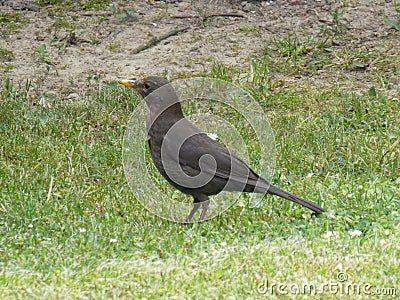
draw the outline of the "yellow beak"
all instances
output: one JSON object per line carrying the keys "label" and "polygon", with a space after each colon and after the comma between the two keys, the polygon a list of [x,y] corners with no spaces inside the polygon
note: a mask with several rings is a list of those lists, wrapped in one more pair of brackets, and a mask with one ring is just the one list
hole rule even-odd
{"label": "yellow beak", "polygon": [[127,87],[134,88],[135,88],[135,80],[120,80],[117,82]]}

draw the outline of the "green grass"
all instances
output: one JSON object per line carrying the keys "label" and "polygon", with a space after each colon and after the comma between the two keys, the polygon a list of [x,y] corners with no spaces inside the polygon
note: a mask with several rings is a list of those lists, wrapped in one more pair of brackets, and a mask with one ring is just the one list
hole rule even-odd
{"label": "green grass", "polygon": [[[49,14],[62,16],[64,19],[65,15],[65,12],[72,9],[95,10],[103,10],[107,9],[107,6],[112,2],[109,0],[74,0],[76,1],[68,0],[35,0],[34,3],[44,8],[41,13],[46,15]],[[74,22],[60,21],[60,19],[55,21],[54,25],[59,28],[70,28],[75,26]]]}
{"label": "green grass", "polygon": [[[371,284],[370,293],[385,287],[387,293],[400,292],[399,280],[400,268],[400,144],[400,101],[378,86],[379,75],[391,78],[384,72],[373,74],[377,84],[357,93],[344,89],[338,84],[318,90],[296,85],[283,89],[286,74],[310,70],[303,62],[313,55],[325,61],[330,54],[291,37],[284,43],[278,43],[263,56],[252,59],[249,70],[243,72],[218,64],[207,75],[235,82],[250,92],[264,109],[275,132],[277,152],[277,169],[274,179],[275,184],[322,205],[328,212],[317,218],[299,206],[268,195],[262,206],[250,210],[244,197],[224,214],[210,221],[187,226],[166,221],[146,211],[129,189],[123,172],[121,153],[122,140],[129,116],[139,102],[137,94],[114,83],[105,84],[102,88],[89,90],[82,98],[71,102],[52,96],[45,108],[27,97],[30,85],[16,86],[5,78],[0,84],[0,239],[0,294],[2,299],[29,299],[180,298],[266,298],[256,290],[264,284],[317,284],[338,283],[337,274],[344,271],[348,276],[347,283]],[[335,294],[326,292],[320,298],[336,298]],[[290,293],[283,298],[308,298]],[[332,62],[333,68],[339,68],[338,60]]]}
{"label": "green grass", "polygon": [[29,22],[29,21],[22,13],[18,12],[1,12],[0,15],[0,21],[2,25],[2,31],[9,33],[17,31],[23,26]]}

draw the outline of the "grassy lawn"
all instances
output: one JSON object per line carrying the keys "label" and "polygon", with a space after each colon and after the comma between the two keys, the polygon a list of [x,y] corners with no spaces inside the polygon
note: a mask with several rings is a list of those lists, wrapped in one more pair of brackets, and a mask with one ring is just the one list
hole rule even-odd
{"label": "grassy lawn", "polygon": [[400,100],[391,94],[386,84],[400,72],[388,65],[384,53],[369,53],[383,66],[370,76],[371,84],[353,91],[343,85],[357,86],[360,70],[355,70],[352,77],[339,78],[335,83],[318,89],[304,84],[283,85],[285,76],[315,72],[324,66],[338,74],[342,68],[364,68],[361,63],[354,64],[342,53],[323,51],[325,46],[308,41],[305,45],[290,37],[277,42],[261,56],[251,58],[248,70],[238,70],[216,64],[209,73],[202,75],[231,81],[248,90],[264,109],[275,132],[277,159],[274,184],[320,204],[328,211],[324,215],[316,217],[303,208],[273,196],[267,196],[262,206],[250,209],[245,196],[225,213],[210,221],[187,226],[163,220],[147,211],[131,194],[123,172],[121,153],[123,136],[130,114],[139,102],[136,94],[112,82],[90,90],[79,100],[68,101],[47,94],[45,103],[34,102],[29,97],[29,84],[19,86],[6,79],[0,82],[0,299],[25,299],[180,298],[269,298],[272,293],[284,298],[309,298],[308,294],[299,292],[303,284],[314,285],[319,293],[324,285],[332,285],[319,298],[327,299],[348,294],[355,298],[357,283],[361,290],[360,299],[369,294],[400,294]]}

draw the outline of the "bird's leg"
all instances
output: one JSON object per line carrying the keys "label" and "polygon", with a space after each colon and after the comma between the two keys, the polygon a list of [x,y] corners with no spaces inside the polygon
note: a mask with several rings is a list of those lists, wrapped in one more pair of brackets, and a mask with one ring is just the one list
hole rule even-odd
{"label": "bird's leg", "polygon": [[201,203],[194,202],[194,205],[188,216],[185,221],[185,222],[189,223],[193,217],[193,216],[199,208],[201,204]]}
{"label": "bird's leg", "polygon": [[205,218],[209,205],[209,199],[207,195],[202,195],[194,197],[194,205],[188,216],[185,221],[185,222],[189,223],[201,205],[202,207],[202,211],[200,216],[199,221],[201,221]]}
{"label": "bird's leg", "polygon": [[202,212],[200,216],[200,219],[198,220],[202,221],[205,217],[209,206],[209,200],[206,201],[202,202],[201,201],[202,207]]}

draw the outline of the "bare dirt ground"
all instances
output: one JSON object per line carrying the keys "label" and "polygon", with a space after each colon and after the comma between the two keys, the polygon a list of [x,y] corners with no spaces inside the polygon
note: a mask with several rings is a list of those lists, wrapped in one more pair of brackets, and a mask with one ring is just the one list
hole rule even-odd
{"label": "bare dirt ground", "polygon": [[[263,48],[274,38],[284,37],[290,32],[310,34],[324,25],[333,26],[335,11],[343,12],[339,21],[346,31],[339,40],[333,42],[338,47],[350,46],[354,48],[383,49],[389,54],[400,51],[399,33],[382,21],[384,17],[397,19],[393,1],[330,1],[326,0],[314,1],[309,0],[273,1],[160,1],[150,0],[126,1],[120,0],[114,1],[104,10],[84,10],[78,7],[61,11],[57,9],[60,5],[37,6],[34,1],[4,0],[0,2],[2,16],[0,48],[10,52],[0,55],[0,77],[10,77],[15,83],[31,80],[36,98],[44,93],[52,93],[67,98],[79,97],[93,82],[103,82],[128,77],[139,77],[151,75],[165,75],[171,77],[209,70],[213,62],[221,62],[239,69],[248,67],[250,54],[260,54]],[[304,79],[320,86],[332,84],[344,76],[347,71],[339,70],[332,72],[322,70]],[[139,51],[141,47],[165,35],[170,35],[149,48]],[[399,93],[399,80],[392,79],[391,86],[394,93]],[[373,72],[373,60],[365,72]],[[368,81],[368,76],[363,75],[361,81]],[[172,34],[175,29],[183,31]],[[13,20],[4,19],[6,15]]]}

